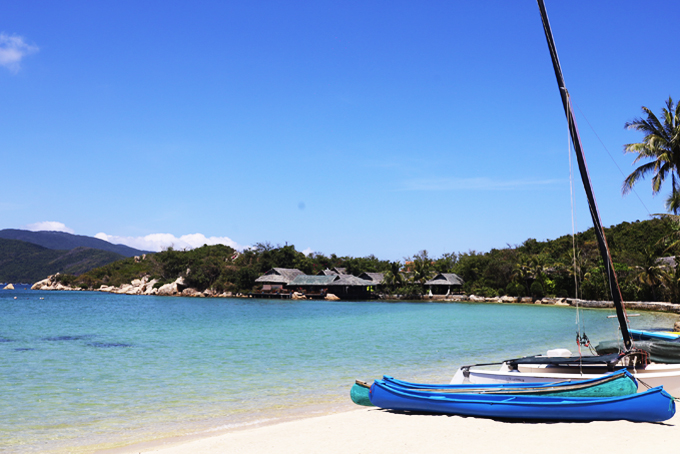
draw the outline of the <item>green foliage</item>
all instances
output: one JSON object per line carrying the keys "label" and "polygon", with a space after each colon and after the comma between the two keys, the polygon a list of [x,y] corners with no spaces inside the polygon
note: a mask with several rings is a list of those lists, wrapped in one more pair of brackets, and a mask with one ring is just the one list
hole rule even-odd
{"label": "green foliage", "polygon": [[[119,286],[145,276],[159,281],[156,287],[182,277],[187,285],[199,291],[210,289],[219,292],[250,292],[254,287],[256,278],[273,268],[297,268],[307,274],[316,274],[328,268],[345,267],[350,274],[359,275],[364,272],[383,272],[385,284],[380,291],[412,298],[419,298],[425,290],[422,284],[438,272],[454,272],[464,280],[463,292],[490,297],[506,294],[513,296],[567,296],[598,300],[611,299],[593,229],[575,235],[577,251],[575,258],[570,235],[549,241],[529,239],[520,245],[482,253],[474,251],[444,254],[441,258],[431,258],[425,250],[408,259],[408,264],[380,260],[374,256],[357,258],[318,254],[304,255],[292,245],[278,246],[262,243],[240,253],[227,246],[207,246],[185,251],[167,250],[147,256],[145,260],[124,259],[89,271],[77,277],[61,277],[82,288],[97,288],[102,285]],[[666,218],[630,223],[626,222],[605,230],[624,299],[680,301],[680,270],[657,260],[662,255],[676,255],[680,246],[672,241],[680,228],[673,218]],[[579,283],[577,295],[575,281]]]}
{"label": "green foliage", "polygon": [[510,282],[506,287],[506,294],[510,296],[518,297],[522,297],[525,296],[525,289],[523,285],[517,282]]}
{"label": "green foliage", "polygon": [[0,239],[0,282],[36,282],[56,273],[62,273],[78,275],[90,270],[123,258],[123,256],[112,252],[89,248],[79,247],[69,250],[58,250],[50,249],[34,244],[18,240]]}
{"label": "green foliage", "polygon": [[649,108],[643,106],[642,109],[647,118],[637,118],[625,124],[625,128],[642,132],[644,136],[642,142],[627,144],[623,147],[625,152],[638,154],[633,163],[643,160],[649,160],[637,168],[624,180],[622,190],[624,194],[630,191],[637,181],[649,174],[653,174],[652,181],[652,193],[657,194],[661,189],[662,185],[668,176],[671,180],[671,192],[666,202],[667,210],[677,215],[680,208],[680,197],[676,177],[680,177],[680,103],[675,104],[670,96],[666,102],[666,107],[662,109],[662,114],[659,119]]}
{"label": "green foliage", "polygon": [[543,287],[540,283],[539,281],[534,281],[531,285],[530,290],[532,298],[541,299],[544,295],[544,291]]}

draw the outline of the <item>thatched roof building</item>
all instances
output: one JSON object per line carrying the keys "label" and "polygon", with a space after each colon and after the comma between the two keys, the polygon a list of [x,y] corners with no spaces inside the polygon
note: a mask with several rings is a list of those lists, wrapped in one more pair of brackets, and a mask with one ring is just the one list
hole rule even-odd
{"label": "thatched roof building", "polygon": [[452,288],[457,289],[461,287],[464,283],[462,279],[457,274],[451,273],[439,273],[433,278],[425,283],[424,285],[437,288],[442,292],[445,288],[448,295]]}
{"label": "thatched roof building", "polygon": [[273,268],[266,273],[255,280],[256,283],[264,284],[264,289],[276,288],[280,288],[288,284],[300,275],[304,275],[304,273],[297,269],[277,268]]}
{"label": "thatched roof building", "polygon": [[457,274],[451,273],[439,273],[433,278],[425,283],[425,285],[433,285],[456,286],[462,286],[464,282]]}
{"label": "thatched roof building", "polygon": [[302,274],[295,277],[288,285],[290,287],[326,287],[330,285],[334,281],[338,279],[338,275],[306,275]]}
{"label": "thatched roof building", "polygon": [[367,280],[372,282],[372,285],[379,285],[383,283],[384,281],[384,275],[383,273],[375,272],[363,272],[365,273],[361,273],[358,277],[362,279]]}
{"label": "thatched roof building", "polygon": [[325,275],[329,276],[330,275],[347,275],[346,268],[342,267],[333,267],[332,269],[328,269],[328,268],[317,273],[317,275]]}

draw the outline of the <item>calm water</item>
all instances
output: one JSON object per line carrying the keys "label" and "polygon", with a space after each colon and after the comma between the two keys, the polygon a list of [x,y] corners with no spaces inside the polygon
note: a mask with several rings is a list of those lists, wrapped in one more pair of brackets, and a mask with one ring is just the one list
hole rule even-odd
{"label": "calm water", "polygon": [[[271,300],[172,298],[102,294],[87,292],[42,292],[26,290],[0,290],[0,452],[85,452],[177,435],[198,434],[312,413],[332,411],[348,407],[348,391],[355,378],[371,379],[387,373],[408,380],[448,382],[459,365],[540,353],[559,346],[574,349],[575,309],[560,307],[459,303],[298,302]],[[593,342],[616,337],[616,320],[605,317],[613,311],[587,310],[580,315]],[[636,328],[670,326],[677,316],[644,313],[632,320]]]}

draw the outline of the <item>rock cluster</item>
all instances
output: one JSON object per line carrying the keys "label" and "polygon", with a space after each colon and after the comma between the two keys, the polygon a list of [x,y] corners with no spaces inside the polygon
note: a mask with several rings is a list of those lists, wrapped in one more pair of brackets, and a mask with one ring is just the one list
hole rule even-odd
{"label": "rock cluster", "polygon": [[474,295],[455,295],[443,296],[435,295],[434,299],[446,301],[460,301],[479,302],[502,303],[507,303],[514,304],[518,303],[527,304],[539,304],[562,305],[566,306],[570,305],[566,298],[546,298],[534,300],[530,297],[515,297],[506,295],[501,297],[485,297],[479,296],[472,294]]}
{"label": "rock cluster", "polygon": [[[177,296],[202,297],[229,297],[233,296],[231,292],[217,293],[210,289],[201,292],[186,285],[183,277],[179,277],[173,282],[157,287],[158,280],[154,279],[149,279],[149,276],[145,276],[140,279],[135,279],[129,284],[124,284],[119,287],[113,286],[102,285],[97,289],[88,289],[90,290],[117,294],[140,295]],[[31,288],[33,290],[48,290],[79,291],[84,289],[67,286],[57,281],[58,273],[49,277],[34,284]]]}
{"label": "rock cluster", "polygon": [[148,276],[145,276],[141,279],[135,279],[129,284],[125,284],[119,287],[102,285],[97,291],[120,294],[139,295],[152,295],[157,294],[159,289],[153,287],[157,280],[153,279],[149,280]]}
{"label": "rock cluster", "polygon": [[66,286],[57,281],[57,277],[61,273],[56,273],[58,274],[52,275],[47,278],[35,283],[31,288],[33,290],[64,290],[73,291],[82,290],[79,288],[73,288],[69,286]]}

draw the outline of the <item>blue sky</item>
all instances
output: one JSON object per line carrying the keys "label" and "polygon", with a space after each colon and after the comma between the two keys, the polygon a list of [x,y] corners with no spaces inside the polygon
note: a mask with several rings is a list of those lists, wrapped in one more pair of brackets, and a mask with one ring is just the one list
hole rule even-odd
{"label": "blue sky", "polygon": [[[2,164],[0,228],[57,228],[141,247],[190,246],[201,242],[294,244],[298,250],[399,260],[425,249],[433,256],[460,251],[485,251],[533,238],[551,239],[571,232],[567,128],[535,1],[432,2],[369,1],[317,2],[32,1],[3,3],[0,21],[0,156]],[[605,225],[650,218],[648,214],[662,212],[667,188],[653,198],[649,179],[636,185],[637,195],[621,196],[622,172],[631,173],[633,157],[622,153],[623,144],[641,140],[641,134],[623,129],[624,123],[640,115],[643,104],[658,113],[669,95],[680,98],[680,59],[675,58],[680,3],[667,1],[546,1],[567,85],[573,100],[596,195]],[[591,227],[583,192],[577,179],[577,230]]]}

